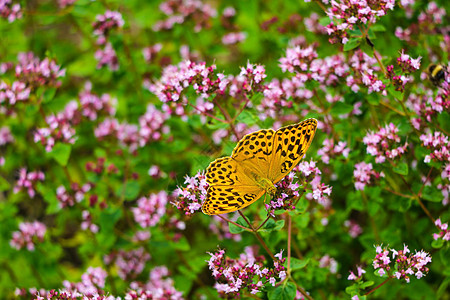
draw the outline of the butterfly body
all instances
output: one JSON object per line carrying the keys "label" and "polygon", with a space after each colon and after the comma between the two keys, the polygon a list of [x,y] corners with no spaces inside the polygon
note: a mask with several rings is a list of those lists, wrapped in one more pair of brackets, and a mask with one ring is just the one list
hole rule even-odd
{"label": "butterfly body", "polygon": [[248,134],[240,140],[230,156],[217,159],[208,166],[206,173],[206,180],[209,185],[206,198],[202,206],[202,210],[205,214],[212,215],[226,213],[238,210],[251,204],[257,200],[266,192],[273,196],[276,191],[275,184],[287,175],[299,162],[312,142],[317,126],[317,121],[313,119],[308,119],[299,123],[280,128],[279,130],[265,129]]}

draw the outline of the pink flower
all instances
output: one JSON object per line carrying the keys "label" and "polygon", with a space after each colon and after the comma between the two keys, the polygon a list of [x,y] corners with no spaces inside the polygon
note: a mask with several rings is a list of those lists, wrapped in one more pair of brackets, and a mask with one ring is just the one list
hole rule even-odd
{"label": "pink flower", "polygon": [[22,190],[26,189],[30,198],[34,198],[35,194],[36,194],[35,189],[36,185],[38,181],[44,181],[45,177],[44,173],[39,171],[36,171],[27,173],[26,167],[19,170],[19,177],[13,190],[15,194],[16,193]]}
{"label": "pink flower", "polygon": [[131,208],[134,215],[135,221],[140,224],[142,228],[152,227],[156,225],[165,214],[166,210],[166,206],[168,202],[168,194],[164,191],[162,191],[157,194],[152,194],[148,197],[142,197],[137,201],[138,207]]}
{"label": "pink flower", "polygon": [[222,37],[222,43],[225,45],[231,45],[239,43],[245,40],[247,36],[248,35],[244,32],[232,32],[227,34]]}
{"label": "pink flower", "polygon": [[374,183],[373,180],[377,180],[381,177],[385,177],[383,172],[379,173],[374,170],[373,171],[373,167],[371,163],[368,164],[364,162],[362,162],[355,165],[355,169],[353,173],[355,180],[355,189],[358,190],[363,190],[366,185]]}
{"label": "pink flower", "polygon": [[46,232],[46,226],[42,223],[38,221],[31,222],[26,222],[20,223],[19,228],[20,231],[13,232],[12,237],[10,244],[15,249],[19,250],[26,247],[28,251],[34,251],[36,242],[44,242],[44,236]]}
{"label": "pink flower", "polygon": [[400,130],[393,124],[391,123],[382,128],[377,132],[370,132],[363,138],[363,142],[367,147],[367,153],[372,155],[376,157],[375,160],[376,163],[381,163],[385,162],[386,158],[391,160],[398,159],[405,153],[409,143],[405,142],[402,146],[400,143],[400,138],[397,133]]}

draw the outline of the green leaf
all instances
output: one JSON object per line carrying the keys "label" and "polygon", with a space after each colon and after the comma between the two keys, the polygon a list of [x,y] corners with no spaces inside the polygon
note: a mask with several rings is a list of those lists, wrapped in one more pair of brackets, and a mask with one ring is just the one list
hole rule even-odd
{"label": "green leaf", "polygon": [[43,94],[43,102],[46,103],[47,103],[53,100],[56,93],[57,88],[49,88],[45,90]]}
{"label": "green leaf", "polygon": [[[236,234],[240,233],[244,231],[244,229],[232,223],[229,223],[229,229],[230,233],[235,234]],[[236,223],[245,227],[247,225],[245,221],[242,217],[239,217],[236,221]]]}
{"label": "green leaf", "polygon": [[394,97],[398,100],[400,100],[401,101],[403,97],[403,93],[399,91],[396,91],[394,86],[393,85],[389,85],[387,89],[388,93]]}
{"label": "green leaf", "polygon": [[4,178],[2,177],[4,176],[0,176],[0,190],[1,192],[10,189],[10,183]]}
{"label": "green leaf", "polygon": [[135,200],[139,194],[140,190],[140,186],[138,182],[133,180],[129,181],[127,181],[125,185],[120,185],[116,191],[116,195],[119,197],[123,196],[125,200],[130,201]]}
{"label": "green leaf", "polygon": [[175,242],[173,242],[173,246],[175,250],[176,249],[182,251],[189,251],[191,247],[190,246],[188,241],[185,236],[182,236],[180,239]]}
{"label": "green leaf", "polygon": [[439,239],[437,240],[433,240],[431,244],[432,247],[437,249],[441,248],[444,244],[444,240],[443,239]]}
{"label": "green leaf", "polygon": [[295,298],[296,294],[296,288],[294,284],[290,282],[287,282],[287,283],[272,290],[268,293],[268,299],[271,300],[290,300]]}
{"label": "green leaf", "polygon": [[373,105],[374,106],[378,106],[380,102],[381,97],[380,97],[376,94],[370,94],[365,97],[369,104]]}
{"label": "green leaf", "polygon": [[62,166],[66,166],[70,157],[72,147],[68,144],[61,143],[57,143],[53,148],[51,152],[47,154],[49,155],[49,156],[56,160],[56,162]]}
{"label": "green leaf", "polygon": [[428,201],[435,202],[439,202],[441,201],[443,197],[441,193],[437,189],[432,186],[425,186],[422,193],[422,198]]}
{"label": "green leaf", "polygon": [[371,30],[375,32],[382,32],[386,31],[386,28],[382,25],[376,24],[372,26],[371,25],[370,30]]}
{"label": "green leaf", "polygon": [[408,165],[404,162],[402,162],[393,167],[393,171],[398,174],[403,175],[408,175]]}
{"label": "green leaf", "polygon": [[344,45],[344,51],[348,51],[356,48],[360,45],[361,39],[361,38],[357,37],[359,38],[350,38],[348,42]]}
{"label": "green leaf", "polygon": [[39,106],[35,104],[28,104],[26,107],[25,111],[25,115],[28,117],[31,117],[35,115],[39,110]]}
{"label": "green leaf", "polygon": [[273,219],[269,219],[259,231],[264,232],[268,232],[277,231],[284,227],[285,220],[279,220],[275,222]]}
{"label": "green leaf", "polygon": [[323,17],[319,19],[319,24],[323,26],[325,26],[331,23],[331,21],[329,17]]}
{"label": "green leaf", "polygon": [[[310,259],[310,258],[305,259],[303,260],[293,257],[291,257],[291,271],[292,271],[304,268],[309,263]],[[287,261],[286,264],[287,266]]]}
{"label": "green leaf", "polygon": [[48,205],[47,204],[46,213],[48,214],[52,214],[58,212],[61,208],[59,204],[59,200],[57,199],[56,194],[54,190],[41,183],[38,183],[36,187],[39,192],[43,197],[43,198]]}
{"label": "green leaf", "polygon": [[363,282],[359,285],[361,289],[364,289],[373,285],[374,283],[374,281],[366,281],[368,282]]}
{"label": "green leaf", "polygon": [[332,107],[331,112],[331,113],[333,116],[337,116],[346,114],[350,113],[353,109],[353,106],[345,103],[343,102],[338,102]]}

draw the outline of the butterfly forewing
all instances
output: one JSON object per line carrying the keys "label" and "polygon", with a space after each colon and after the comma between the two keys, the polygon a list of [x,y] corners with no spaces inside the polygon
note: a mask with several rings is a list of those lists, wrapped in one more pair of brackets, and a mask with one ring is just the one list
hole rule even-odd
{"label": "butterfly forewing", "polygon": [[287,126],[281,128],[275,132],[274,139],[274,145],[272,158],[269,169],[269,174],[268,178],[274,183],[276,183],[286,176],[300,161],[309,147],[314,136],[317,126],[317,121],[314,119],[308,119],[296,124]]}
{"label": "butterfly forewing", "polygon": [[204,214],[213,215],[227,213],[235,211],[245,207],[251,204],[257,200],[266,192],[257,186],[224,186],[220,185],[218,186],[210,186],[208,190],[206,199],[201,207]]}
{"label": "butterfly forewing", "polygon": [[275,131],[271,129],[264,129],[248,134],[241,139],[233,151],[231,157],[235,160],[243,165],[246,170],[254,173],[261,177],[268,178],[270,164],[273,148],[273,143]]}

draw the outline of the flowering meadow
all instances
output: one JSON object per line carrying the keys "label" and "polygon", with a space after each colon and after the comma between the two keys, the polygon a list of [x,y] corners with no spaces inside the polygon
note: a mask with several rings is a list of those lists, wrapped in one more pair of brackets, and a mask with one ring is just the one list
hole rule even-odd
{"label": "flowering meadow", "polygon": [[[169,0],[165,1],[71,0],[0,0],[0,299],[378,299],[450,299],[450,139],[450,6],[448,0],[346,0],[250,1]],[[275,185],[277,191],[236,212],[210,216],[201,212],[209,186],[205,170],[214,159],[230,155],[238,142],[248,133],[297,123],[314,117],[318,124],[314,139],[302,160],[289,174]]]}

